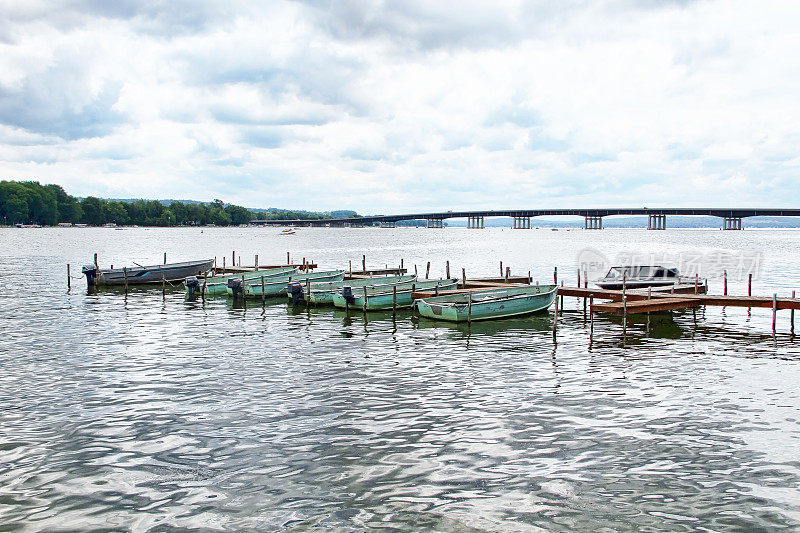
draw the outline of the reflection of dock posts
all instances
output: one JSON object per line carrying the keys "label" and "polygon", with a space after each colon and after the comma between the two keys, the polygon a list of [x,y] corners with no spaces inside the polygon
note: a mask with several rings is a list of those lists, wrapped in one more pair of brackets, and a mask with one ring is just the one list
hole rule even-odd
{"label": "reflection of dock posts", "polygon": [[513,219],[513,229],[530,229],[531,226],[530,217],[514,216]]}
{"label": "reflection of dock posts", "polygon": [[723,230],[742,230],[742,217],[737,217],[732,216],[728,217],[723,217]]}
{"label": "reflection of dock posts", "polygon": [[484,216],[468,216],[468,229],[484,229]]}
{"label": "reflection of dock posts", "polygon": [[666,215],[660,214],[648,214],[648,230],[666,230]]}
{"label": "reflection of dock posts", "polygon": [[443,219],[429,218],[431,219],[426,219],[427,221],[427,228],[443,228]]}
{"label": "reflection of dock posts", "polygon": [[602,229],[602,216],[597,216],[585,215],[585,229]]}

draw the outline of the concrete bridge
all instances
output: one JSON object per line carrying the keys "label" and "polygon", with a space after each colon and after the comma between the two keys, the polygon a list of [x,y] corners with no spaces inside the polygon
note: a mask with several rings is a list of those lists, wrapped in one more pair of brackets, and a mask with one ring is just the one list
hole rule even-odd
{"label": "concrete bridge", "polygon": [[271,225],[313,226],[318,227],[331,226],[335,227],[371,225],[376,223],[384,227],[394,227],[398,221],[425,220],[429,228],[444,228],[444,220],[454,218],[466,218],[468,222],[467,228],[478,229],[484,228],[484,219],[492,217],[509,217],[513,219],[513,229],[531,229],[531,218],[542,216],[577,216],[585,218],[585,229],[602,229],[603,217],[617,215],[648,215],[648,230],[666,230],[666,217],[670,215],[685,216],[714,216],[722,219],[722,230],[742,230],[742,219],[757,216],[800,217],[800,209],[738,208],[641,208],[569,209],[495,210],[471,211],[454,211],[389,215],[379,215],[337,219],[307,220],[253,220],[252,224]]}

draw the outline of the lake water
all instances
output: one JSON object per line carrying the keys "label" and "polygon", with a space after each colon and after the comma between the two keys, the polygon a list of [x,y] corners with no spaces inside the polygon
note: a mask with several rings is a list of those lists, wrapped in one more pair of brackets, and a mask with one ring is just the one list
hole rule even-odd
{"label": "lake water", "polygon": [[[688,268],[699,265],[705,278],[728,266],[730,293],[747,292],[743,264],[754,269],[753,294],[786,295],[800,287],[800,230],[570,231],[491,229],[300,229],[295,236],[278,236],[279,229],[0,229],[0,530],[176,529],[484,531],[767,530],[800,528],[800,345],[790,334],[789,312],[779,312],[777,334],[772,334],[770,309],[713,308],[633,321],[623,339],[620,320],[597,315],[592,336],[580,302],[568,298],[553,337],[553,313],[468,326],[413,320],[409,312],[362,314],[329,309],[292,309],[284,299],[235,306],[225,298],[186,302],[182,289],[88,293],[78,271],[98,253],[101,266],[169,261],[241,255],[249,265],[257,252],[261,265],[306,257],[325,267],[357,266],[366,253],[368,266],[431,264],[431,276],[442,276],[448,259],[454,274],[498,275],[499,262],[543,282],[552,281],[554,266],[568,283],[575,283],[579,261],[657,253]],[[711,277],[711,292],[722,291],[722,279]],[[76,277],[67,293],[66,263]]]}

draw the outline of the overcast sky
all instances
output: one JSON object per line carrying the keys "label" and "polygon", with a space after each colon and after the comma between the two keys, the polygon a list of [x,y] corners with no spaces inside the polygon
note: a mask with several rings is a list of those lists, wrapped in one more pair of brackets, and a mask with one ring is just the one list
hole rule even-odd
{"label": "overcast sky", "polygon": [[800,2],[562,1],[310,1],[304,2],[79,0],[59,2],[0,0],[0,178],[58,183],[74,195],[222,200],[249,206],[324,210],[348,208],[364,213],[397,213],[433,209],[622,206],[797,206],[800,172]]}

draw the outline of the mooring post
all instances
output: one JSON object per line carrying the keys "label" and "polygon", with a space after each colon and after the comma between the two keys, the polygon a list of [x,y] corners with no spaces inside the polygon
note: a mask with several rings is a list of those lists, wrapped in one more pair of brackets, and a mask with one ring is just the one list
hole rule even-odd
{"label": "mooring post", "polygon": [[70,265],[68,262],[67,267],[67,283],[68,291],[72,290],[71,289],[71,278]]}
{"label": "mooring post", "polygon": [[500,268],[500,276],[502,279],[503,275],[503,262],[501,261],[499,262]]}
{"label": "mooring post", "polygon": [[[397,298],[397,287],[396,283],[393,287],[392,309],[393,318],[394,317],[396,316]],[[413,292],[412,294],[412,300],[413,298]]]}
{"label": "mooring post", "polygon": [[581,285],[581,273],[580,269],[577,269],[577,287],[580,287]]}
{"label": "mooring post", "polygon": [[201,298],[204,302],[205,299],[205,295],[207,282],[207,277],[204,277],[204,279],[201,291]]}
{"label": "mooring post", "polygon": [[349,273],[351,277],[352,275],[352,260],[349,260]]}
{"label": "mooring post", "polygon": [[167,254],[168,253],[164,252],[164,265],[168,264],[167,263]]}
{"label": "mooring post", "polygon": [[592,308],[593,304],[593,296],[589,296],[589,307],[590,327],[590,340],[593,333],[593,312]]}
{"label": "mooring post", "polygon": [[367,289],[366,284],[363,288],[363,295],[364,299],[363,308],[363,312],[366,313],[367,309]]}
{"label": "mooring post", "polygon": [[448,259],[446,262],[446,278],[449,279],[450,279],[450,264]]}
{"label": "mooring post", "polygon": [[98,260],[97,253],[94,253],[94,264],[97,269],[98,266]]}
{"label": "mooring post", "polygon": [[236,267],[236,260],[235,251],[232,251],[232,266]]}
{"label": "mooring post", "polygon": [[557,285],[557,267],[558,266],[554,267],[554,273],[553,277],[554,281],[554,284]]}
{"label": "mooring post", "polygon": [[286,255],[287,259],[287,265],[291,265],[290,258],[290,252],[287,251]]}
{"label": "mooring post", "polygon": [[162,297],[166,298],[165,297],[165,275],[163,269],[160,268],[162,276]]}
{"label": "mooring post", "polygon": [[255,254],[255,260],[254,258],[255,267],[256,272],[259,268],[258,263],[258,254]]}
{"label": "mooring post", "polygon": [[364,255],[362,255],[362,270],[365,275],[367,270],[366,267],[366,256]]}
{"label": "mooring post", "polygon": [[472,292],[468,292],[468,326],[472,325],[471,324],[472,312]]}
{"label": "mooring post", "polygon": [[427,262],[426,271],[426,279],[429,279],[430,265],[430,261]]}
{"label": "mooring post", "polygon": [[400,263],[400,272],[397,273],[400,275],[404,274],[403,273],[404,267],[404,260],[405,259],[401,258]]}
{"label": "mooring post", "polygon": [[626,284],[626,273],[627,272],[623,271],[623,282],[622,291],[623,313],[623,337],[625,336],[627,324],[627,307]]}
{"label": "mooring post", "polygon": [[505,274],[505,282],[507,283],[509,282],[510,272],[510,267],[506,267]]}
{"label": "mooring post", "polygon": [[222,263],[223,263],[222,269],[223,273],[226,273],[226,259],[223,255],[223,259]]}
{"label": "mooring post", "polygon": [[414,265],[414,272],[415,280],[418,275],[417,265],[415,263]]}
{"label": "mooring post", "polygon": [[127,296],[128,290],[128,282],[127,271],[127,267],[123,267],[124,282],[125,288],[125,293]]}
{"label": "mooring post", "polygon": [[265,278],[262,274],[261,279],[262,301],[262,304],[265,303]]}
{"label": "mooring post", "polygon": [[695,278],[694,289],[694,293],[697,294],[698,294],[699,288],[699,274],[696,273]]}
{"label": "mooring post", "polygon": [[749,273],[748,276],[748,296],[751,296],[752,294],[752,273]]}
{"label": "mooring post", "polygon": [[727,271],[723,269],[723,295],[727,295],[728,293],[727,275]]}
{"label": "mooring post", "polygon": [[465,268],[462,268],[462,288],[466,288],[466,281]]}
{"label": "mooring post", "polygon": [[586,271],[584,271],[584,288],[588,288],[588,275]]}
{"label": "mooring post", "polygon": [[777,303],[777,294],[773,292],[772,321],[772,328],[773,334],[775,333],[776,329],[776,325]]}
{"label": "mooring post", "polygon": [[[795,311],[793,307],[790,312],[791,329],[790,330],[791,335],[794,335],[794,319]],[[795,291],[793,290],[791,294],[792,299],[795,299]]]}
{"label": "mooring post", "polygon": [[308,306],[309,303],[310,305],[311,297],[310,299],[311,294],[310,289],[310,280],[308,277],[306,280],[306,294],[304,300]]}
{"label": "mooring post", "polygon": [[532,280],[531,271],[528,271],[528,284],[530,285],[532,284]]}

